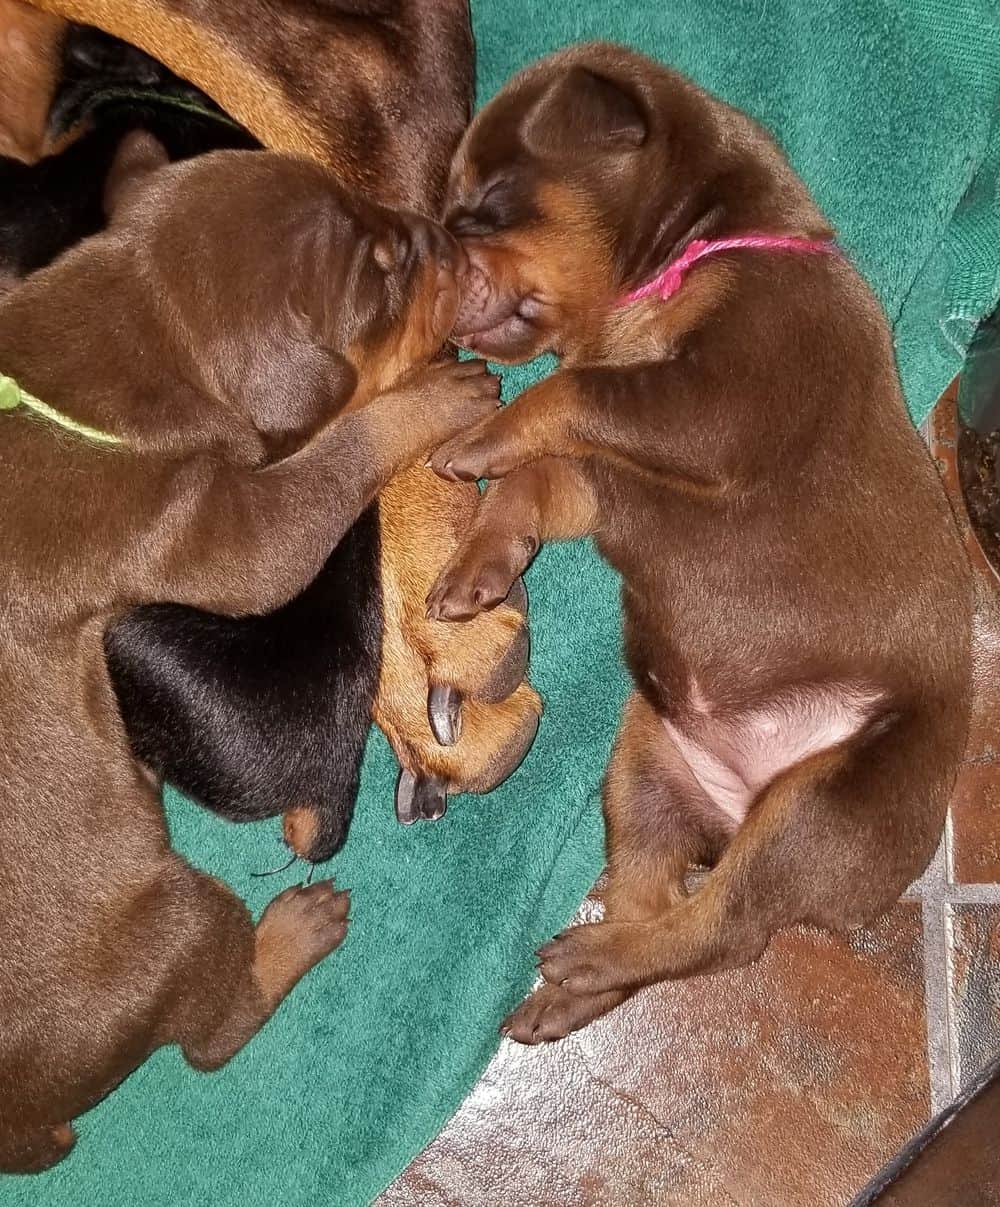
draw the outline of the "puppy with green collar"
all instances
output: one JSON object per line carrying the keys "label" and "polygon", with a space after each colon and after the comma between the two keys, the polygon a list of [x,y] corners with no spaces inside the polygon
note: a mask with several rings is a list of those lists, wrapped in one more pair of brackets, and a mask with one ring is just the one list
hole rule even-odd
{"label": "puppy with green collar", "polygon": [[480,363],[428,362],[439,350],[456,314],[461,252],[436,224],[353,200],[316,163],[264,153],[225,152],[151,171],[161,160],[139,135],[115,181],[111,226],[16,287],[0,304],[0,512],[0,730],[0,1171],[38,1171],[60,1159],[75,1142],[71,1123],[161,1045],[177,1043],[194,1067],[217,1069],[253,1035],[301,976],[337,946],[346,935],[348,898],[326,881],[279,895],[254,927],[246,907],[225,885],[187,865],[170,847],[158,794],[131,755],[105,664],[103,640],[107,622],[130,607],[168,599],[237,616],[276,608],[303,588],[388,478],[496,407],[497,386]]}

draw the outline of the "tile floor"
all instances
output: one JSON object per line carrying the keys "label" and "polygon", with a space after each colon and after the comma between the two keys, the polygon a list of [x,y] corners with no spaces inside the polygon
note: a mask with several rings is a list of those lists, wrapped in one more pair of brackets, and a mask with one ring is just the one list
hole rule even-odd
{"label": "tile floor", "polygon": [[[842,939],[806,929],[779,936],[756,967],[704,980],[653,987],[614,1014],[557,1045],[529,1050],[505,1041],[478,1085],[442,1134],[378,1200],[379,1207],[712,1207],[842,1207],[888,1157],[1000,1049],[1000,592],[979,562],[980,604],[976,651],[977,716],[942,846],[924,877],[880,924]],[[953,402],[946,396],[935,414],[933,439],[946,483],[955,487]],[[599,889],[580,914],[591,917],[599,910]]]}

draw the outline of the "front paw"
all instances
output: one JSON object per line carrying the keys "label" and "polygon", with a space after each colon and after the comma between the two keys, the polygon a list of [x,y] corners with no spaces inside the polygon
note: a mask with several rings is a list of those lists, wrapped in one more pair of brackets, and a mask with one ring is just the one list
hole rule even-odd
{"label": "front paw", "polygon": [[489,371],[485,362],[478,360],[443,360],[427,366],[416,379],[422,394],[422,404],[426,417],[426,430],[430,447],[455,437],[487,420],[494,415],[498,407],[499,379]]}
{"label": "front paw", "polygon": [[492,417],[439,447],[432,457],[429,463],[434,472],[446,480],[472,482],[482,479],[497,479],[503,477],[515,468],[496,446],[491,427]]}
{"label": "front paw", "polygon": [[460,553],[442,572],[427,598],[427,617],[436,620],[468,620],[484,611],[491,610],[507,599],[513,586],[537,549],[537,540],[527,537],[507,544],[491,544],[486,540]]}

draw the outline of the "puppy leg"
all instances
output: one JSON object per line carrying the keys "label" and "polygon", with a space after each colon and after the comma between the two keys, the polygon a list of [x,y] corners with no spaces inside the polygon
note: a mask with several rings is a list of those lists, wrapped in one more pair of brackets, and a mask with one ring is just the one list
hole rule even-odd
{"label": "puppy leg", "polygon": [[583,995],[632,990],[654,982],[729,969],[756,961],[776,930],[803,922],[838,931],[869,922],[890,908],[907,885],[923,870],[937,843],[963,743],[962,721],[929,710],[887,723],[848,744],[817,754],[780,776],[762,794],[700,891],[652,920],[608,921],[568,931],[541,950],[541,972],[549,983]]}
{"label": "puppy leg", "polygon": [[[690,867],[713,860],[728,838],[679,753],[670,744],[655,710],[636,692],[626,702],[622,722],[605,778],[603,793],[609,863],[604,899],[606,922],[651,922],[687,899],[683,880]],[[594,993],[575,993],[558,984],[546,984],[535,991],[505,1022],[503,1031],[524,1044],[558,1039],[600,1017],[632,995],[634,989],[614,988]]]}
{"label": "puppy leg", "polygon": [[444,361],[426,367],[358,409],[343,414],[324,428],[304,447],[284,459],[257,470],[195,462],[187,469],[193,516],[170,564],[156,566],[156,581],[147,585],[148,594],[211,611],[232,614],[268,611],[284,604],[314,579],[336,545],[393,475],[436,443],[440,434],[453,433],[494,409],[499,384],[481,362]]}
{"label": "puppy leg", "polygon": [[492,479],[504,478],[523,466],[549,456],[585,456],[594,451],[584,440],[570,436],[579,402],[568,373],[558,372],[526,391],[514,402],[457,435],[437,449],[429,462],[434,471],[447,480],[473,482],[483,478]]}
{"label": "puppy leg", "polygon": [[347,934],[349,894],[335,891],[330,880],[288,889],[271,902],[255,928],[244,905],[225,885],[201,874],[193,874],[187,898],[196,893],[200,940],[185,952],[177,972],[179,997],[162,1042],[179,1042],[186,1059],[199,1070],[213,1070],[224,1064],[259,1030],[299,979],[341,943]]}
{"label": "puppy leg", "polygon": [[504,601],[544,540],[570,539],[592,533],[598,522],[598,504],[584,467],[576,462],[546,457],[490,484],[469,534],[440,575],[428,598],[428,616],[436,619],[465,620]]}

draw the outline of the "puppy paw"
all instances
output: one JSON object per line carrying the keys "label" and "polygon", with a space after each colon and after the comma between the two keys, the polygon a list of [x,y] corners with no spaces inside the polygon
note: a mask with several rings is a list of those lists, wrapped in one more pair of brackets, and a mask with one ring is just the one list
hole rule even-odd
{"label": "puppy paw", "polygon": [[486,363],[480,360],[462,361],[448,359],[433,362],[407,384],[414,393],[417,405],[414,420],[426,434],[426,447],[432,448],[492,415],[497,409],[499,393],[499,379],[488,371]]}
{"label": "puppy paw", "polygon": [[500,1033],[526,1045],[535,1045],[560,1039],[581,1028],[617,1007],[629,995],[623,992],[610,992],[585,997],[571,994],[557,986],[546,984],[536,990],[514,1011],[505,1019],[500,1028]]}
{"label": "puppy paw", "polygon": [[450,684],[432,683],[428,692],[427,708],[429,724],[438,744],[445,747],[455,745],[461,736],[463,717],[463,700],[461,692]]}
{"label": "puppy paw", "polygon": [[265,958],[284,965],[282,980],[295,980],[336,949],[345,939],[348,929],[350,897],[348,891],[336,891],[331,880],[323,880],[308,886],[295,886],[284,891],[271,902],[263,913],[257,929],[258,950]]}
{"label": "puppy paw", "polygon": [[492,416],[472,429],[441,445],[433,455],[429,463],[434,472],[446,480],[472,482],[482,479],[500,479],[516,467],[504,455],[502,449],[497,448],[491,423]]}
{"label": "puppy paw", "polygon": [[426,601],[428,618],[438,620],[467,620],[504,602],[537,549],[537,542],[529,537],[503,546],[485,540],[461,552],[440,574]]}
{"label": "puppy paw", "polygon": [[600,922],[592,924],[572,927],[538,950],[540,972],[547,982],[571,994],[585,996],[637,987],[650,977],[652,972],[651,948],[652,928],[641,924]]}
{"label": "puppy paw", "polygon": [[401,768],[395,792],[395,808],[397,819],[403,825],[410,825],[420,820],[435,821],[444,816],[447,808],[447,784],[440,778],[431,774],[414,775],[405,768]]}

